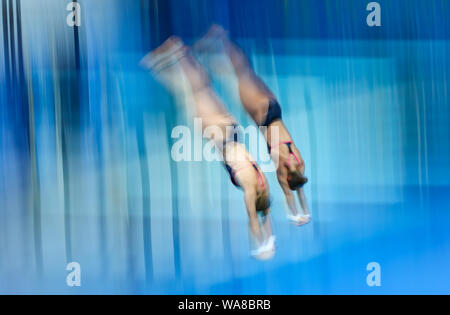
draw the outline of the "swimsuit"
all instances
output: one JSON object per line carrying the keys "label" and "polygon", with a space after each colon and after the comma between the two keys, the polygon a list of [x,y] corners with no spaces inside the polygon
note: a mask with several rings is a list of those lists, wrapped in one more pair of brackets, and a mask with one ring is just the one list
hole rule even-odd
{"label": "swimsuit", "polygon": [[[300,159],[299,159],[297,155],[293,152],[292,147],[293,142],[291,141],[285,141],[287,142],[283,142],[274,147],[275,148],[276,148],[283,144],[288,146],[289,152],[289,154],[293,156],[299,165],[301,165]],[[269,145],[268,149],[270,154],[272,149]],[[290,160],[289,163],[290,165]]]}
{"label": "swimsuit", "polygon": [[282,112],[281,107],[277,100],[273,99],[272,98],[269,102],[268,112],[267,113],[265,122],[261,125],[260,126],[268,127],[271,124],[275,121],[283,119],[282,118]]}
{"label": "swimsuit", "polygon": [[265,181],[263,176],[256,163],[251,161],[251,165],[242,168],[238,170],[233,170],[228,164],[224,163],[225,167],[229,174],[232,182],[236,187],[240,188],[240,186],[237,180],[236,179],[236,174],[252,166],[257,173],[258,183],[261,187],[263,189],[265,189]]}

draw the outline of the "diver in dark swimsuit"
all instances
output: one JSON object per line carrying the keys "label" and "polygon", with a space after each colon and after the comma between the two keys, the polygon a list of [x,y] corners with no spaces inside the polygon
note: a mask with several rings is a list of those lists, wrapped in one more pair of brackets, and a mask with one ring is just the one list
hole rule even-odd
{"label": "diver in dark swimsuit", "polygon": [[[281,106],[274,95],[263,81],[257,75],[253,70],[248,59],[241,50],[228,38],[227,34],[220,26],[214,25],[205,37],[195,45],[197,51],[209,51],[213,50],[212,54],[225,54],[231,63],[233,71],[237,78],[240,99],[243,106],[258,126],[267,127],[265,136],[273,160],[277,168],[277,177],[285,195],[288,206],[288,218],[299,226],[310,222],[310,215],[304,194],[303,187],[309,180],[304,176],[305,170],[305,164],[289,132],[283,122]],[[297,193],[303,214],[298,211],[293,191]]]}

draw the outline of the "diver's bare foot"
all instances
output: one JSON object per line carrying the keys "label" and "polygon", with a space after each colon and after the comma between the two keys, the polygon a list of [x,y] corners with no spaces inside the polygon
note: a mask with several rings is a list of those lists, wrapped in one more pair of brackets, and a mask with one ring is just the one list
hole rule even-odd
{"label": "diver's bare foot", "polygon": [[173,61],[178,59],[185,54],[187,49],[181,39],[175,36],[173,36],[168,39],[160,46],[146,55],[139,64],[142,67],[150,70],[154,70],[160,68]]}
{"label": "diver's bare foot", "polygon": [[220,37],[218,38],[226,37],[228,34],[228,32],[221,26],[217,24],[213,24],[206,35],[206,37]]}
{"label": "diver's bare foot", "polygon": [[210,52],[214,52],[219,49],[217,44],[222,42],[228,38],[228,32],[223,29],[220,25],[214,24],[210,28],[206,35],[203,36],[193,47],[194,51]]}

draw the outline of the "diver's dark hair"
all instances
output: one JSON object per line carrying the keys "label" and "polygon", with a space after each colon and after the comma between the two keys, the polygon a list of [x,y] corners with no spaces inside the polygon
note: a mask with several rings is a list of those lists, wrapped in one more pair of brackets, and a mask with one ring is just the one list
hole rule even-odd
{"label": "diver's dark hair", "polygon": [[271,204],[270,197],[264,195],[262,196],[257,197],[256,202],[256,211],[260,212],[264,212],[270,208]]}
{"label": "diver's dark hair", "polygon": [[290,189],[294,191],[303,187],[308,181],[308,179],[304,176],[302,174],[299,170],[297,170],[289,173],[288,178],[288,184],[290,188]]}

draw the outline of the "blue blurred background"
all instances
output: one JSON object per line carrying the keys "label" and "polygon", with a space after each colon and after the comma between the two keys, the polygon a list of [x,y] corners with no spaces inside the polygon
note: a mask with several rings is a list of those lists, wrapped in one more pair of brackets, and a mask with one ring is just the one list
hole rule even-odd
{"label": "blue blurred background", "polygon": [[[1,0],[0,54],[0,293],[238,294],[317,294],[450,293],[450,140],[450,114],[448,88],[450,71],[450,4],[444,0],[381,0],[382,27],[367,27],[367,0],[292,0],[81,0],[81,26],[67,26],[67,0]],[[304,157],[310,182],[306,189],[314,222],[299,229],[286,222],[283,196],[273,173],[267,174],[272,189],[274,225],[278,243],[277,256],[270,262],[253,261],[249,256],[247,219],[241,193],[233,187],[219,163],[195,162],[174,162],[170,157],[172,128],[188,123],[176,100],[137,65],[142,56],[175,33],[190,45],[202,36],[213,22],[223,25],[249,56],[257,72],[280,99],[286,123]],[[215,89],[244,126],[251,124],[232,89],[232,79],[225,76],[215,79]],[[66,264],[77,261],[82,267],[82,287],[70,288],[66,285]],[[382,287],[372,288],[366,284],[366,265],[377,261],[382,267]]]}

